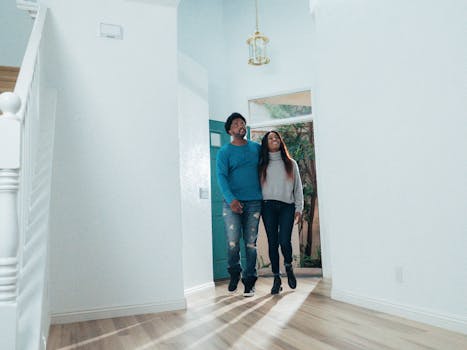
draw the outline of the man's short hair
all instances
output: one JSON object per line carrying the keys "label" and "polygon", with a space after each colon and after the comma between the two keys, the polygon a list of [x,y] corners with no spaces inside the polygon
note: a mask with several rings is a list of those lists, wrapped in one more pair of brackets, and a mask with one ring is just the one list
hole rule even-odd
{"label": "man's short hair", "polygon": [[245,123],[246,125],[246,120],[240,113],[234,112],[228,117],[224,125],[226,132],[229,133],[231,126],[232,122],[236,119],[242,119]]}

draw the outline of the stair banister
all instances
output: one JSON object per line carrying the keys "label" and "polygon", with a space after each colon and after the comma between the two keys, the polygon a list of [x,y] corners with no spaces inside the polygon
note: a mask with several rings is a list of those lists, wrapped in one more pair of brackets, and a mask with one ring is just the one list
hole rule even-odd
{"label": "stair banister", "polygon": [[17,115],[21,105],[19,97],[15,93],[6,92],[0,95],[0,111],[4,113],[0,115],[0,324],[3,331],[0,340],[0,349],[10,349],[12,344],[16,344],[17,308],[18,253],[19,237],[19,224],[17,199],[19,186],[21,131],[21,122]]}
{"label": "stair banister", "polygon": [[54,125],[52,115],[53,105],[44,102],[51,100],[48,92],[40,89],[40,66],[39,54],[47,10],[44,6],[38,11],[21,66],[14,91],[0,94],[0,326],[0,350],[45,350],[49,319],[47,305],[46,285],[47,263],[47,244],[48,210],[38,210],[31,204],[36,203],[38,196],[48,199],[42,204],[48,209],[49,198]]}

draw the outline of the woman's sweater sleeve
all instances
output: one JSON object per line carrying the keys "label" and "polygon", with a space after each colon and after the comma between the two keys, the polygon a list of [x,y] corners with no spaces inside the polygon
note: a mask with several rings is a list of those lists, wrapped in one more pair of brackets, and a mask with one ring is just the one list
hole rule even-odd
{"label": "woman's sweater sleeve", "polygon": [[294,195],[295,207],[295,211],[301,213],[303,210],[304,202],[303,193],[303,189],[298,166],[296,162],[297,161],[293,161],[294,167]]}

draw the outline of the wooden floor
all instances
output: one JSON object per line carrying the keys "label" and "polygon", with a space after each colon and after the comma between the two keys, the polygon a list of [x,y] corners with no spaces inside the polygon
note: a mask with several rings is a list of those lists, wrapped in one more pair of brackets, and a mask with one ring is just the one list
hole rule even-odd
{"label": "wooden floor", "polygon": [[258,280],[256,297],[244,298],[241,294],[229,295],[226,290],[226,283],[219,283],[215,289],[200,292],[191,295],[187,298],[188,306],[186,311],[162,313],[52,326],[48,342],[47,350],[64,349],[104,349],[115,350],[138,349],[174,349],[178,350],[193,349],[290,350],[301,349],[314,350],[393,349],[397,350],[418,349],[463,350],[467,349],[467,336],[377,312],[372,311],[332,300],[328,298],[329,287],[318,278],[299,278],[297,290],[291,291],[285,283],[284,291],[278,296],[269,295],[272,278],[263,277]]}
{"label": "wooden floor", "polygon": [[19,72],[19,67],[0,66],[0,93],[7,92],[11,92],[14,90]]}

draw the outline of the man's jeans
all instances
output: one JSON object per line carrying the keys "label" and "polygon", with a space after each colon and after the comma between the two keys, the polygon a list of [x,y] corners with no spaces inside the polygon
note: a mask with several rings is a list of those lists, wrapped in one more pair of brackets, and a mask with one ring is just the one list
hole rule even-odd
{"label": "man's jeans", "polygon": [[239,214],[235,213],[231,210],[230,205],[224,202],[223,209],[224,226],[228,245],[228,270],[231,275],[238,274],[242,271],[240,263],[240,237],[242,237],[245,245],[246,257],[246,268],[243,274],[243,278],[252,277],[257,277],[256,265],[257,253],[256,243],[258,234],[258,229],[261,211],[261,200],[253,201],[240,201],[243,206],[243,213]]}
{"label": "man's jeans", "polygon": [[274,200],[263,200],[262,216],[268,239],[269,255],[271,263],[272,271],[275,275],[279,275],[279,254],[278,250],[280,246],[284,259],[285,266],[292,264],[292,255],[291,236],[294,222],[295,210],[294,202],[290,204]]}

